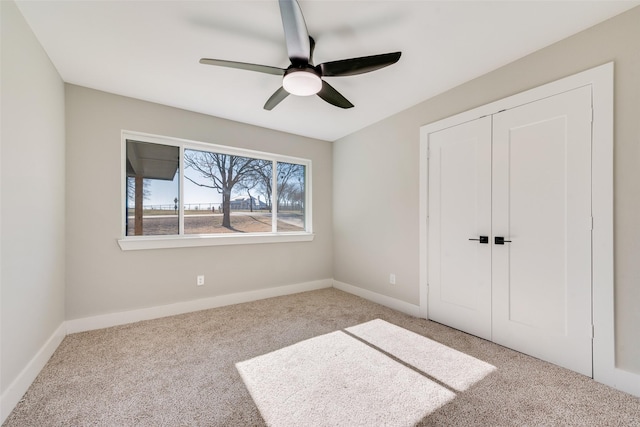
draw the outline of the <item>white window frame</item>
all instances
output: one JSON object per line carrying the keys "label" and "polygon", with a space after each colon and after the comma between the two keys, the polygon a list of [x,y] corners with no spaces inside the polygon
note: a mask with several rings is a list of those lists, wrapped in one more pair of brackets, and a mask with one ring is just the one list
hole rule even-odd
{"label": "white window frame", "polygon": [[[312,241],[314,237],[312,226],[312,164],[311,160],[288,156],[202,142],[125,130],[121,131],[121,231],[118,243],[122,251],[154,249],[249,244],[300,242]],[[272,232],[246,233],[184,234],[184,149],[189,149],[268,160],[273,161],[274,181],[271,204],[274,208],[272,210]],[[178,235],[144,236],[126,236],[126,217],[127,213],[126,200],[126,146],[127,140],[132,140],[157,144],[179,147],[180,151],[179,168],[180,172],[179,181],[179,210],[180,226]],[[277,232],[277,162],[299,164],[305,166],[305,231]]]}

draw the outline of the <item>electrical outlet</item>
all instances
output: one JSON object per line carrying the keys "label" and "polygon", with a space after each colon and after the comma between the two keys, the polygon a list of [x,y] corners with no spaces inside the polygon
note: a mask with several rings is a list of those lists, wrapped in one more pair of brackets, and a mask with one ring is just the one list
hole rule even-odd
{"label": "electrical outlet", "polygon": [[397,284],[396,283],[396,275],[393,273],[391,273],[389,277],[389,283],[393,285]]}
{"label": "electrical outlet", "polygon": [[197,286],[201,286],[205,284],[205,276],[203,275],[198,275],[197,278]]}

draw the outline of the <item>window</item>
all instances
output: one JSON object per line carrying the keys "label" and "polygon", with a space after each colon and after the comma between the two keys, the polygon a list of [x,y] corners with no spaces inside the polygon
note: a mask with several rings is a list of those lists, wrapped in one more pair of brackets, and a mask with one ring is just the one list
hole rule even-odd
{"label": "window", "polygon": [[277,227],[278,231],[299,231],[305,229],[305,217],[304,213],[305,205],[305,166],[298,164],[281,162],[277,162],[277,203],[279,215],[277,223]]}
{"label": "window", "polygon": [[[170,235],[179,233],[178,199],[179,191],[179,147],[137,141],[127,140],[126,145],[127,158],[126,167],[127,180],[126,185],[126,235]],[[176,196],[173,203],[171,203],[172,196]]]}
{"label": "window", "polygon": [[124,215],[123,238],[118,241],[122,250],[169,247],[312,240],[310,205],[310,174],[311,164],[309,160],[209,144],[128,132],[123,132],[124,182]]}

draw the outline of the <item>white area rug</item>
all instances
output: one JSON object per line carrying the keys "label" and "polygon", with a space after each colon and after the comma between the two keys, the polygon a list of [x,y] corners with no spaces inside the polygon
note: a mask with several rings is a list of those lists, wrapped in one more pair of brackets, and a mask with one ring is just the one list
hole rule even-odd
{"label": "white area rug", "polygon": [[238,370],[267,424],[273,426],[411,426],[455,397],[454,393],[379,351],[342,332],[333,332],[236,364]]}
{"label": "white area rug", "polygon": [[458,391],[464,391],[496,369],[494,366],[398,326],[391,324],[380,319],[376,319],[347,329],[347,331],[390,354],[454,389]]}

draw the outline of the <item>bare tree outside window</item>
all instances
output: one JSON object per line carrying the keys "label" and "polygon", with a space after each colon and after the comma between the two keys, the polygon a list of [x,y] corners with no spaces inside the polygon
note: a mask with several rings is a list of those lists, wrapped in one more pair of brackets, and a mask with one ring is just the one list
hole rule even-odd
{"label": "bare tree outside window", "polygon": [[[262,184],[259,178],[262,174],[261,168],[268,162],[260,159],[196,150],[184,150],[185,178],[198,186],[214,189],[222,196],[222,211],[223,215],[222,226],[229,229],[233,229],[231,219],[231,206],[232,196],[242,190],[249,191]],[[196,174],[189,174],[190,170]],[[250,204],[253,201],[250,196]]]}
{"label": "bare tree outside window", "polygon": [[262,165],[254,171],[254,175],[259,183],[258,188],[260,189],[260,193],[264,198],[269,212],[272,212],[272,193],[273,171],[273,163],[270,161],[263,161]]}
{"label": "bare tree outside window", "polygon": [[306,169],[304,165],[281,162],[277,162],[277,198],[278,220],[278,231],[299,231],[305,229],[305,194],[306,182],[305,184]]}
{"label": "bare tree outside window", "polygon": [[[253,165],[252,170],[238,184],[238,192],[245,191],[250,201],[250,211],[253,212],[254,208],[261,210],[267,209],[271,213],[272,173],[272,161],[258,159]],[[264,206],[260,199],[260,195],[265,199]]]}
{"label": "bare tree outside window", "polygon": [[[127,177],[127,195],[130,205],[133,205],[135,202],[136,189],[135,188],[135,177]],[[151,196],[151,181],[148,179],[143,179],[143,190],[142,192],[143,200],[148,200]]]}

